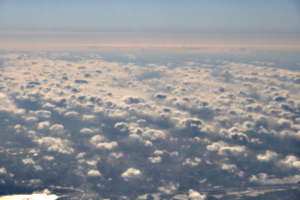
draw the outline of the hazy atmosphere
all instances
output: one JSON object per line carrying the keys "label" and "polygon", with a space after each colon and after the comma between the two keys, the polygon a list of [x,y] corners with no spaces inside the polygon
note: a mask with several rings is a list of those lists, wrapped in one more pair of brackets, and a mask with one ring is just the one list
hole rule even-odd
{"label": "hazy atmosphere", "polygon": [[166,0],[158,1],[76,1],[2,0],[0,4],[0,200],[33,199],[128,199],[147,200],[174,199],[180,200],[279,199],[295,200],[300,198],[300,25],[300,2],[295,0],[237,1],[233,0],[221,1]]}

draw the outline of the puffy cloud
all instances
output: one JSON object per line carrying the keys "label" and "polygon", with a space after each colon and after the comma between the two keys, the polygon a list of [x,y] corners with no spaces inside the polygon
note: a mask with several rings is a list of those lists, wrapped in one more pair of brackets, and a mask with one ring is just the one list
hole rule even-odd
{"label": "puffy cloud", "polygon": [[98,143],[100,143],[108,141],[108,140],[105,136],[101,135],[97,135],[93,136],[90,140],[90,142],[93,146],[97,146]]}
{"label": "puffy cloud", "polygon": [[233,156],[244,155],[245,151],[245,147],[243,146],[236,146],[232,147],[221,147],[218,152],[219,155],[226,156]]}
{"label": "puffy cloud", "polygon": [[152,163],[160,163],[162,159],[160,156],[156,156],[158,157],[149,157],[148,160]]}
{"label": "puffy cloud", "polygon": [[266,154],[260,154],[256,156],[259,161],[264,162],[270,161],[276,159],[278,156],[279,155],[275,152],[273,152],[268,150],[264,153]]}
{"label": "puffy cloud", "polygon": [[48,151],[53,152],[57,152],[65,154],[70,154],[74,153],[74,149],[68,146],[68,141],[60,139],[60,138],[47,137],[43,137],[43,138],[35,140],[35,142],[41,146],[43,148]]}
{"label": "puffy cloud", "polygon": [[126,180],[141,178],[142,174],[140,170],[133,168],[128,168],[126,171],[121,174],[122,175],[120,176]]}
{"label": "puffy cloud", "polygon": [[165,139],[166,138],[166,134],[162,131],[151,129],[149,130],[145,131],[147,132],[142,133],[142,136],[145,138],[147,138],[151,140]]}
{"label": "puffy cloud", "polygon": [[89,172],[88,170],[87,176],[92,177],[100,177],[103,175],[97,170],[90,170]]}
{"label": "puffy cloud", "polygon": [[165,182],[163,186],[159,187],[158,190],[166,194],[171,194],[178,190],[179,185],[180,187],[179,183],[173,182]]}
{"label": "puffy cloud", "polygon": [[222,170],[231,171],[233,171],[237,169],[237,166],[233,164],[225,164],[223,163],[221,167]]}
{"label": "puffy cloud", "polygon": [[37,125],[37,129],[40,130],[48,129],[50,125],[50,122],[48,121],[43,121],[45,122],[41,122]]}
{"label": "puffy cloud", "polygon": [[83,121],[86,122],[92,123],[96,122],[97,117],[94,115],[83,115],[82,118]]}
{"label": "puffy cloud", "polygon": [[199,165],[201,163],[201,159],[196,157],[194,159],[188,158],[187,158],[183,164],[184,165],[189,165],[193,167]]}
{"label": "puffy cloud", "polygon": [[34,165],[35,163],[32,158],[24,158],[26,159],[22,159],[23,164],[28,165]]}
{"label": "puffy cloud", "polygon": [[209,145],[206,147],[208,151],[217,151],[223,147],[227,146],[228,145],[224,142],[220,141],[221,142],[217,142],[210,144],[212,145]]}
{"label": "puffy cloud", "polygon": [[95,132],[94,131],[88,128],[84,128],[79,131],[81,134],[87,135],[91,135]]}
{"label": "puffy cloud", "polygon": [[112,142],[106,142],[98,143],[96,146],[97,149],[104,149],[111,150],[117,147],[118,145],[118,143],[114,141]]}
{"label": "puffy cloud", "polygon": [[79,113],[75,111],[71,111],[67,112],[64,114],[66,117],[75,118],[79,117]]}
{"label": "puffy cloud", "polygon": [[291,168],[299,168],[300,170],[300,161],[297,157],[293,155],[288,155],[290,156],[287,156],[283,159],[279,161],[279,165],[280,164],[286,167]]}
{"label": "puffy cloud", "polygon": [[205,195],[202,195],[198,192],[192,189],[190,189],[188,193],[188,195],[189,199],[194,200],[206,200],[207,199]]}
{"label": "puffy cloud", "polygon": [[61,124],[55,124],[53,125],[49,128],[50,132],[54,135],[63,135],[65,132],[64,126]]}
{"label": "puffy cloud", "polygon": [[0,170],[0,174],[6,174],[7,172],[5,168],[3,167],[1,167]]}
{"label": "puffy cloud", "polygon": [[37,110],[39,111],[35,111],[35,114],[38,116],[36,117],[43,118],[50,118],[51,116],[51,112],[47,110]]}
{"label": "puffy cloud", "polygon": [[114,127],[121,132],[126,132],[128,130],[128,126],[129,127],[127,123],[123,122],[119,122],[115,124]]}
{"label": "puffy cloud", "polygon": [[37,122],[38,120],[38,118],[36,117],[29,117],[25,118],[25,121],[30,122]]}

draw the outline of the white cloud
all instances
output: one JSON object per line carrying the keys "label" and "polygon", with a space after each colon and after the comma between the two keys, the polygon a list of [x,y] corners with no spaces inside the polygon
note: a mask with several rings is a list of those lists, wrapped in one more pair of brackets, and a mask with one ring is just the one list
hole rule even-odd
{"label": "white cloud", "polygon": [[32,158],[24,158],[26,159],[22,159],[23,164],[28,165],[34,165],[35,163]]}
{"label": "white cloud", "polygon": [[91,170],[89,171],[88,171],[87,175],[90,177],[100,177],[103,175],[97,170]]}
{"label": "white cloud", "polygon": [[66,112],[65,115],[67,117],[73,118],[77,118],[79,115],[79,113],[75,111],[68,111],[70,112]]}
{"label": "white cloud", "polygon": [[104,149],[111,150],[117,147],[118,145],[118,143],[114,141],[112,142],[108,142],[98,143],[96,146],[97,149]]}
{"label": "white cloud", "polygon": [[152,163],[160,163],[162,159],[160,156],[156,156],[158,157],[149,157],[148,160]]}
{"label": "white cloud", "polygon": [[49,128],[50,132],[54,135],[63,135],[65,132],[64,126],[61,124],[55,124],[53,125]]}
{"label": "white cloud", "polygon": [[190,189],[188,193],[188,195],[189,199],[194,200],[206,200],[206,196],[204,195],[202,195],[198,192],[192,189]]}
{"label": "white cloud", "polygon": [[37,129],[39,130],[48,129],[50,125],[50,122],[48,121],[43,121],[45,122],[41,122],[37,125]]}
{"label": "white cloud", "polygon": [[221,148],[225,146],[226,146],[228,145],[224,142],[220,141],[221,142],[217,142],[210,144],[212,145],[209,145],[206,147],[208,151],[217,151]]}
{"label": "white cloud", "polygon": [[275,152],[274,152],[267,150],[265,154],[260,154],[256,156],[259,161],[264,162],[270,161],[276,159],[278,156],[279,155]]}
{"label": "white cloud", "polygon": [[245,147],[243,146],[236,146],[232,147],[221,147],[218,152],[219,155],[226,156],[233,156],[244,155],[245,151]]}
{"label": "white cloud", "polygon": [[43,148],[48,151],[53,152],[57,152],[65,154],[70,154],[74,153],[74,149],[68,146],[68,141],[64,140],[62,140],[59,138],[47,137],[43,137],[43,138],[35,140],[36,144],[37,143]]}
{"label": "white cloud", "polygon": [[1,167],[0,170],[0,174],[6,174],[7,172],[5,168],[3,167]]}
{"label": "white cloud", "polygon": [[39,111],[35,111],[35,114],[38,116],[36,117],[43,118],[50,118],[51,116],[51,112],[47,110],[37,110]]}
{"label": "white cloud", "polygon": [[124,172],[121,174],[121,177],[125,179],[126,180],[141,178],[142,174],[140,170],[134,168],[130,168],[128,169]]}
{"label": "white cloud", "polygon": [[292,155],[289,155],[287,156],[283,159],[279,161],[279,164],[289,168],[299,168],[300,170],[300,161],[296,156]]}
{"label": "white cloud", "polygon": [[90,135],[94,133],[94,131],[88,128],[84,128],[79,131],[81,134],[87,135]]}
{"label": "white cloud", "polygon": [[145,131],[147,132],[142,133],[142,136],[145,138],[152,140],[164,139],[166,138],[166,134],[163,131],[151,129],[149,130]]}
{"label": "white cloud", "polygon": [[108,140],[105,136],[101,135],[97,135],[93,136],[90,140],[90,142],[93,146],[97,146],[98,143],[100,143],[108,141]]}
{"label": "white cloud", "polygon": [[185,163],[184,161],[183,165],[188,165],[193,166],[191,167],[198,166],[201,162],[202,160],[199,158],[195,157],[194,159],[189,158],[185,159]]}
{"label": "white cloud", "polygon": [[86,122],[92,123],[96,122],[97,117],[94,115],[83,115],[82,120]]}
{"label": "white cloud", "polygon": [[172,182],[171,182],[164,183],[164,186],[159,187],[158,190],[166,194],[171,194],[176,191],[178,190],[179,184],[179,183]]}

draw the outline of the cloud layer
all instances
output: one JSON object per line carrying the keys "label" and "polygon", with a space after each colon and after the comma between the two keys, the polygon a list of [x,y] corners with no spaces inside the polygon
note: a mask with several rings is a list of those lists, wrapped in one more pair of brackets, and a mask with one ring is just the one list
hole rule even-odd
{"label": "cloud layer", "polygon": [[0,79],[1,96],[0,100],[1,128],[1,152],[6,160],[1,162],[0,175],[0,183],[6,185],[33,185],[38,183],[46,188],[50,185],[78,188],[82,185],[92,193],[106,197],[113,195],[139,195],[158,192],[165,194],[173,194],[177,191],[186,191],[191,199],[205,199],[205,195],[214,195],[208,192],[201,194],[201,188],[234,188],[242,186],[252,187],[279,184],[294,184],[299,181],[300,157],[299,151],[300,133],[300,73],[281,69],[270,68],[271,63],[258,63],[248,64],[223,61],[194,61],[180,67],[171,68],[153,63],[142,66],[132,63],[108,62],[97,56],[87,55],[77,62],[73,62],[56,59],[59,55],[46,56],[23,54],[2,55],[3,63]]}

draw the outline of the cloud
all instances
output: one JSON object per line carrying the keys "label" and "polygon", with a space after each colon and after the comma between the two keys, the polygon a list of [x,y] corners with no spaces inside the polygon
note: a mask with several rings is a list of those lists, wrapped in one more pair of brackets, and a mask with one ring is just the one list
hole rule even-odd
{"label": "cloud", "polygon": [[32,158],[25,158],[27,159],[22,159],[23,164],[28,165],[34,165],[35,163]]}
{"label": "cloud", "polygon": [[226,156],[235,156],[244,155],[245,149],[245,147],[243,146],[237,146],[233,147],[221,147],[218,152],[219,155]]}
{"label": "cloud", "polygon": [[273,177],[268,175],[264,173],[260,173],[262,174],[258,174],[257,176],[253,175],[250,179],[251,182],[258,182],[265,185],[276,185],[291,184],[295,184],[299,182],[300,180],[300,175],[291,176],[280,178],[273,178]]}
{"label": "cloud", "polygon": [[7,172],[5,168],[3,167],[1,167],[0,170],[0,174],[6,174]]}
{"label": "cloud", "polygon": [[[131,199],[130,194],[159,192],[167,194],[172,198],[177,190],[186,192],[179,197],[199,199],[203,198],[216,188],[236,188],[241,186],[250,187],[256,184],[287,184],[295,182],[300,168],[300,162],[297,154],[300,129],[299,111],[300,107],[298,73],[287,70],[270,68],[271,63],[264,62],[246,63],[231,62],[222,60],[216,61],[212,58],[182,59],[178,57],[167,58],[170,62],[164,66],[159,64],[162,60],[152,63],[144,64],[137,59],[135,63],[110,62],[93,55],[77,54],[75,63],[68,59],[61,59],[61,54],[41,53],[0,55],[10,61],[3,63],[0,79],[0,104],[2,147],[0,151],[8,162],[2,162],[1,182],[16,184],[25,182],[29,183],[32,178],[25,175],[31,173],[46,185],[61,185],[78,188],[87,177],[90,182],[82,189],[107,198],[111,198],[108,193],[115,191]],[[194,188],[209,188],[204,196],[201,189],[197,192]],[[191,183],[195,186],[190,193]],[[221,182],[219,177],[229,181]],[[19,162],[13,161],[18,156]],[[267,172],[274,175],[263,175]]]}
{"label": "cloud", "polygon": [[37,125],[37,129],[39,130],[48,129],[50,126],[50,122],[46,121],[42,122],[41,122]]}
{"label": "cloud", "polygon": [[55,124],[53,125],[49,128],[50,132],[54,135],[63,135],[65,132],[64,126],[61,124]]}
{"label": "cloud", "polygon": [[88,171],[87,175],[90,177],[100,177],[103,175],[97,170],[91,170],[89,171]]}
{"label": "cloud", "polygon": [[112,142],[108,142],[98,143],[96,146],[97,149],[105,150],[103,149],[111,150],[117,147],[118,145],[118,143],[114,141]]}
{"label": "cloud", "polygon": [[258,160],[262,162],[266,162],[276,159],[278,156],[279,155],[275,152],[274,152],[267,150],[265,154],[260,154],[256,156]]}
{"label": "cloud", "polygon": [[148,160],[152,163],[160,163],[162,159],[160,156],[156,156],[158,157],[149,157]]}
{"label": "cloud", "polygon": [[287,156],[283,159],[279,161],[279,165],[280,164],[288,168],[296,168],[300,169],[300,161],[296,156],[292,155],[289,155]]}
{"label": "cloud", "polygon": [[68,141],[64,140],[62,140],[59,138],[47,137],[43,137],[43,138],[35,140],[35,142],[41,146],[44,149],[50,152],[57,152],[65,154],[70,154],[74,153],[74,149],[68,146]]}
{"label": "cloud", "polygon": [[198,192],[192,189],[190,189],[188,193],[188,195],[189,199],[194,200],[206,200],[206,196],[204,195],[202,195]]}
{"label": "cloud", "polygon": [[81,134],[87,135],[91,135],[95,132],[94,131],[88,128],[84,128],[79,131]]}
{"label": "cloud", "polygon": [[199,165],[201,163],[201,159],[196,157],[194,159],[188,158],[187,158],[183,164],[184,165],[189,165],[193,167]]}
{"label": "cloud", "polygon": [[151,129],[149,130],[145,131],[147,132],[142,133],[142,136],[147,139],[153,140],[164,139],[166,138],[166,134],[163,131]]}
{"label": "cloud", "polygon": [[128,168],[126,171],[121,174],[121,177],[125,179],[125,180],[129,180],[134,179],[141,178],[142,174],[140,170],[133,168]]}

